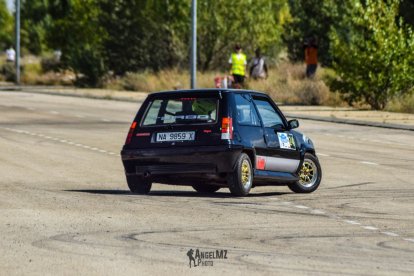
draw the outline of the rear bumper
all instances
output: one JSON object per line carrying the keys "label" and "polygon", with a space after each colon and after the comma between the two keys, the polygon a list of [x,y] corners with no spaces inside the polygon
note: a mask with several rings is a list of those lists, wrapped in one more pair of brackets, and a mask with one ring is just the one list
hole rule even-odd
{"label": "rear bumper", "polygon": [[160,148],[129,150],[122,150],[121,155],[126,175],[160,176],[165,175],[200,174],[215,174],[231,172],[239,155],[242,151],[242,147],[233,147],[230,145],[222,145],[218,146],[211,146],[189,147]]}

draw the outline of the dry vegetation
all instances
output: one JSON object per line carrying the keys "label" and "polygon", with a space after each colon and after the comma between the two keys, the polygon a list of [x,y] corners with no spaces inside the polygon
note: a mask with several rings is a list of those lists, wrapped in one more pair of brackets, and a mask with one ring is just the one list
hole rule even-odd
{"label": "dry vegetation", "polygon": [[[42,59],[38,57],[29,55],[22,58],[21,73],[21,83],[25,85],[60,85],[69,86],[73,85],[75,79],[75,75],[71,71],[67,70],[46,70],[42,66]],[[15,73],[14,64],[6,63],[4,55],[0,60],[0,81],[6,81],[13,82]],[[5,69],[8,72],[4,72]]]}
{"label": "dry vegetation", "polygon": [[[347,106],[338,93],[331,92],[325,81],[335,74],[329,69],[319,67],[316,76],[312,79],[305,78],[305,66],[302,64],[293,64],[288,62],[284,62],[270,69],[269,75],[268,79],[256,81],[252,79],[247,79],[245,88],[254,90],[266,92],[276,101],[283,104],[314,105]],[[171,69],[162,71],[158,73],[147,72],[137,73],[129,73],[125,76],[121,78],[107,78],[103,84],[105,89],[150,92],[155,91],[189,88],[189,79],[187,71],[175,69]],[[73,85],[75,78],[73,73],[69,71],[45,71],[39,58],[30,56],[23,59],[22,77],[21,78],[23,84],[28,85]],[[413,94],[400,98],[395,99],[387,106],[386,110],[396,112],[414,113],[414,92]],[[226,73],[209,71],[210,72],[199,72],[197,77],[198,87],[203,88],[214,88],[214,78],[218,76],[224,76]],[[4,57],[0,57],[0,69],[6,63]],[[6,81],[5,76],[0,73],[0,81]],[[366,106],[359,106],[359,108],[369,108]]]}
{"label": "dry vegetation", "polygon": [[[246,88],[266,92],[274,99],[279,102],[287,104],[316,105],[338,105],[343,104],[338,95],[331,93],[328,87],[323,80],[328,71],[320,67],[317,74],[313,79],[306,79],[304,65],[299,64],[284,63],[270,70],[268,79],[256,81],[252,79],[248,79],[246,83]],[[111,89],[149,92],[153,91],[189,88],[189,83],[188,72],[177,70],[166,70],[156,74],[152,73],[128,73],[124,78],[113,79],[106,82],[105,87]],[[218,76],[224,76],[226,73],[216,72],[199,72],[197,77],[198,87],[205,88],[214,88],[214,78]]]}
{"label": "dry vegetation", "polygon": [[414,93],[411,93],[411,95],[407,95],[403,97],[394,100],[390,102],[386,108],[387,111],[395,112],[410,113],[414,113]]}

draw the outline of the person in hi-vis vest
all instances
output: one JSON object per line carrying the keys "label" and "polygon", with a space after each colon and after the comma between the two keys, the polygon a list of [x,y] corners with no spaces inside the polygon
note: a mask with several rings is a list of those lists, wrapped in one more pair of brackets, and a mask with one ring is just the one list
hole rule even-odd
{"label": "person in hi-vis vest", "polygon": [[231,58],[230,56],[229,62],[231,65],[231,75],[233,76],[235,88],[239,88],[243,85],[245,77],[246,77],[247,65],[247,60],[246,56],[243,52],[242,54],[242,49],[240,45],[236,43],[235,49],[235,53],[232,53]]}

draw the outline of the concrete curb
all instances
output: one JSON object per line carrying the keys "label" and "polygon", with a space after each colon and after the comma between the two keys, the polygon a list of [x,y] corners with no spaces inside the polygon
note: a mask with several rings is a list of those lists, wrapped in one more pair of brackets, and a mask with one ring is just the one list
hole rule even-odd
{"label": "concrete curb", "polygon": [[287,113],[285,115],[290,118],[318,121],[325,122],[354,125],[363,126],[375,127],[391,129],[396,129],[403,130],[414,131],[414,126],[408,126],[397,124],[381,123],[365,121],[356,120],[348,119],[343,119],[328,117],[313,116],[305,115],[298,115]]}

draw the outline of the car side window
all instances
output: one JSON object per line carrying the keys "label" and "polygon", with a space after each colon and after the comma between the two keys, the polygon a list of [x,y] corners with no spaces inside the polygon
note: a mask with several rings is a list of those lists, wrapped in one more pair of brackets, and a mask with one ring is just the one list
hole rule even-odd
{"label": "car side window", "polygon": [[267,99],[254,99],[254,101],[257,107],[259,113],[262,119],[265,128],[266,127],[275,128],[280,127],[284,127],[284,124],[282,119],[278,113],[272,105]]}
{"label": "car side window", "polygon": [[255,126],[260,126],[260,122],[258,116],[254,107],[252,103],[249,99],[247,95],[239,94],[235,94],[236,107],[237,111],[237,122],[242,125]]}

